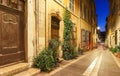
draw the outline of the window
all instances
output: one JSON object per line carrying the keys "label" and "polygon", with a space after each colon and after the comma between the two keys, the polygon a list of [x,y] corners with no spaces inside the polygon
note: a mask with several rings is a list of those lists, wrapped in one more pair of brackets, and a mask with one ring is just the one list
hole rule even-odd
{"label": "window", "polygon": [[89,45],[89,36],[90,38],[89,34],[90,34],[87,30],[86,32],[86,41]]}
{"label": "window", "polygon": [[85,11],[84,4],[82,4],[82,17],[84,20],[85,16],[85,12],[84,14]]}
{"label": "window", "polygon": [[80,0],[80,14],[82,18],[83,16],[83,12],[82,1]]}
{"label": "window", "polygon": [[74,0],[69,0],[69,7],[71,11],[74,11]]}
{"label": "window", "polygon": [[71,30],[71,42],[75,47],[76,45],[76,27],[74,23],[73,22],[73,26]]}
{"label": "window", "polygon": [[88,9],[88,21],[90,24],[90,11]]}
{"label": "window", "polygon": [[89,22],[92,23],[92,15],[90,10],[89,15]]}
{"label": "window", "polygon": [[81,34],[82,32],[81,36],[82,34],[81,38],[82,36],[82,47],[84,47],[86,42],[86,39],[85,34],[86,36],[85,32],[86,32],[83,28]]}
{"label": "window", "polygon": [[88,23],[88,13],[89,15],[88,11],[89,12],[87,8],[86,10],[86,20]]}
{"label": "window", "polygon": [[87,16],[86,15],[87,9],[85,5],[84,8],[84,18],[85,20]]}
{"label": "window", "polygon": [[117,44],[117,29],[115,32],[115,44]]}

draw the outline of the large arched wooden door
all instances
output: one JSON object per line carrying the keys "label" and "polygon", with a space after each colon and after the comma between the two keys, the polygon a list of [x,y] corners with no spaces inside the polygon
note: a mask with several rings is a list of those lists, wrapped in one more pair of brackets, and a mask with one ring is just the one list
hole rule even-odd
{"label": "large arched wooden door", "polygon": [[59,25],[60,21],[57,17],[53,16],[52,15],[51,22],[51,39],[59,39]]}
{"label": "large arched wooden door", "polygon": [[[12,63],[18,62],[19,61],[23,61],[25,58],[24,42],[24,12],[17,9],[17,5],[15,5],[15,3],[10,2],[9,6],[6,5],[8,4],[4,4],[4,1],[8,2],[5,0],[1,0],[3,1],[3,5],[1,2],[0,7],[0,66],[6,65]],[[12,1],[18,1],[19,3],[19,0],[11,0]],[[23,0],[20,0],[21,1]]]}

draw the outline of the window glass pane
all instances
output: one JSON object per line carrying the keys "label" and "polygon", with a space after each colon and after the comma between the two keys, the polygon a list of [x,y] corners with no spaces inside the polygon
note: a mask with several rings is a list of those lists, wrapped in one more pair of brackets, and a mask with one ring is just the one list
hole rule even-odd
{"label": "window glass pane", "polygon": [[74,0],[72,0],[71,1],[74,5]]}
{"label": "window glass pane", "polygon": [[71,11],[74,11],[74,0],[69,0],[69,7]]}
{"label": "window glass pane", "polygon": [[82,18],[82,1],[80,0],[80,12]]}

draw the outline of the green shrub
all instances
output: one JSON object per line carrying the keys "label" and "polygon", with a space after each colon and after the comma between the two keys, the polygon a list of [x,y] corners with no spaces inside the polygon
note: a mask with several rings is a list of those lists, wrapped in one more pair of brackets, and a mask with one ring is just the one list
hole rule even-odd
{"label": "green shrub", "polygon": [[48,72],[52,70],[52,68],[56,65],[54,63],[54,59],[50,52],[47,51],[47,49],[43,49],[43,51],[37,56],[39,57],[34,58],[34,65],[38,68],[39,68],[43,71],[48,71]]}
{"label": "green shrub", "polygon": [[120,52],[120,45],[118,45],[117,47],[116,45],[117,51],[118,52]]}
{"label": "green shrub", "polygon": [[63,53],[63,57],[65,60],[69,60],[77,57],[78,56],[78,52],[76,50],[75,52],[75,47],[71,45],[64,45],[64,43],[62,47]]}
{"label": "green shrub", "polygon": [[112,51],[113,47],[110,47],[109,50]]}
{"label": "green shrub", "polygon": [[79,57],[78,56],[78,51],[74,51],[74,57],[73,58]]}
{"label": "green shrub", "polygon": [[83,53],[83,49],[80,48],[80,46],[78,46],[78,52],[81,56]]}
{"label": "green shrub", "polygon": [[63,19],[64,23],[64,35],[63,33],[64,37],[64,41],[62,47],[63,53],[63,57],[65,60],[69,60],[75,58],[77,56],[77,52],[75,52],[75,48],[74,48],[72,43],[70,43],[72,34],[72,30],[71,30],[73,26],[73,24],[71,20],[70,19],[70,13],[66,8],[64,15],[64,21]]}
{"label": "green shrub", "polygon": [[55,50],[59,47],[60,43],[57,39],[52,39],[50,40],[49,41],[49,48]]}
{"label": "green shrub", "polygon": [[53,40],[49,40],[49,44],[48,48],[43,49],[41,53],[35,58],[34,59],[34,65],[38,68],[39,68],[43,71],[47,71],[48,72],[52,70],[57,64],[59,61],[58,57],[59,53],[58,53],[57,49],[59,46],[59,41],[54,39]]}
{"label": "green shrub", "polygon": [[59,61],[58,57],[59,53],[58,50],[57,50],[60,44],[60,42],[56,39],[51,39],[50,41],[49,39],[49,44],[48,48],[50,52],[51,52],[54,59],[54,63],[57,64]]}
{"label": "green shrub", "polygon": [[63,58],[66,60],[70,60],[72,56],[69,52],[65,51],[64,53],[63,51]]}
{"label": "green shrub", "polygon": [[113,48],[112,46],[110,49],[110,50],[112,53],[116,53],[118,49],[117,47]]}
{"label": "green shrub", "polygon": [[78,52],[76,51],[74,46],[72,44],[70,50],[72,51],[70,51],[72,55],[72,58],[76,58],[78,56]]}

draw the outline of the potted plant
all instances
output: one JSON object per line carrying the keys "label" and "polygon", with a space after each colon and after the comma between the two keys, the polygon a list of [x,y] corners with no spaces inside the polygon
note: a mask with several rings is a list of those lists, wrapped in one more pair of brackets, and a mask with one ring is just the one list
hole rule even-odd
{"label": "potted plant", "polygon": [[117,51],[119,59],[120,57],[120,45],[116,47],[119,49]]}
{"label": "potted plant", "polygon": [[83,49],[80,48],[80,45],[78,48],[78,52],[81,56],[83,53]]}

